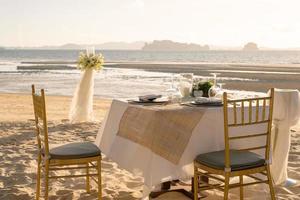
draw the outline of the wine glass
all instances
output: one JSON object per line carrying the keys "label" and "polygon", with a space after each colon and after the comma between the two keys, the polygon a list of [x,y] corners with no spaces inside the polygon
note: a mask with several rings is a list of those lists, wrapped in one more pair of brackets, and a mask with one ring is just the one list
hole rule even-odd
{"label": "wine glass", "polygon": [[213,78],[214,86],[218,85],[217,84],[217,75],[220,75],[220,73],[210,73],[210,75],[213,75]]}
{"label": "wine glass", "polygon": [[[221,87],[222,90],[222,84],[223,83],[219,84],[217,84],[217,75],[220,75],[220,73],[211,73],[209,74],[213,75],[213,86],[209,89],[208,94],[209,98],[213,97],[217,97],[215,96],[220,92],[220,88]],[[219,85],[221,86],[219,87]]]}
{"label": "wine glass", "polygon": [[208,94],[210,99],[212,97],[218,98],[222,98],[223,94],[223,85],[226,85],[223,83],[218,83],[217,86],[213,86],[210,88]]}
{"label": "wine glass", "polygon": [[190,96],[191,92],[192,92],[193,82],[193,73],[183,73],[179,75],[181,76],[180,77],[179,90],[180,92],[183,97],[187,97]]}
{"label": "wine glass", "polygon": [[224,83],[218,83],[217,85],[219,86],[215,89],[217,89],[215,97],[218,98],[222,99],[224,91],[223,90],[223,86],[226,84]]}
{"label": "wine glass", "polygon": [[223,90],[223,86],[227,84],[223,83],[217,83],[217,85],[220,91],[222,91]]}
{"label": "wine glass", "polygon": [[209,98],[215,97],[217,93],[217,87],[212,86],[209,90],[208,93]]}
{"label": "wine glass", "polygon": [[176,87],[174,78],[175,78],[173,73],[172,72],[170,79],[168,79],[168,84],[169,86],[166,90],[167,95],[169,100],[172,100],[174,95],[177,91],[177,87]]}

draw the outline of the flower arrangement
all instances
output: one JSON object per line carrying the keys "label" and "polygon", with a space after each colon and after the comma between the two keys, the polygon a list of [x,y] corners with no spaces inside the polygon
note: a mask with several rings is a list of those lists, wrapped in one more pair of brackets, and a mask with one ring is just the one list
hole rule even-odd
{"label": "flower arrangement", "polygon": [[93,69],[98,71],[99,70],[103,67],[104,62],[104,58],[102,54],[101,53],[97,54],[93,53],[85,53],[81,52],[79,56],[79,58],[77,64],[79,69],[84,70],[89,69]]}
{"label": "flower arrangement", "polygon": [[195,96],[194,93],[196,91],[202,91],[203,93],[203,97],[208,97],[208,93],[209,89],[213,86],[213,82],[209,81],[202,82],[204,81],[200,81],[195,83],[194,82],[193,89],[193,96]]}

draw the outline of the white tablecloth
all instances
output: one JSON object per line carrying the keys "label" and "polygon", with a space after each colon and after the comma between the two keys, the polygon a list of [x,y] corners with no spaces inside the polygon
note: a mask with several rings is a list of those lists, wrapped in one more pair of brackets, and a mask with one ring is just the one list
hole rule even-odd
{"label": "white tablecloth", "polygon": [[[223,111],[223,107],[213,107],[207,108],[205,113],[193,131],[191,138],[180,160],[179,164],[176,165],[161,157],[155,154],[145,147],[131,141],[123,138],[117,135],[120,121],[129,104],[125,101],[113,100],[111,107],[105,118],[96,138],[96,143],[105,155],[117,163],[123,168],[137,175],[144,177],[144,192],[145,196],[157,185],[163,182],[176,179],[184,179],[193,177],[193,160],[198,154],[225,149],[224,148]],[[274,116],[277,132],[272,135],[277,135],[276,147],[274,144],[275,139],[273,139],[272,168],[271,166],[272,174],[276,184],[284,182],[287,178],[287,165],[288,153],[290,145],[290,137],[289,132],[290,126],[294,125],[297,121],[299,116],[299,108],[300,104],[298,91],[288,91],[276,90],[275,97]],[[260,144],[264,145],[264,139],[255,138],[244,141],[239,141],[231,146],[234,148],[252,146]],[[264,124],[254,126],[250,126],[242,129],[244,134],[253,134],[254,127],[257,132],[264,132],[265,128]],[[240,133],[239,127],[232,132]],[[263,154],[263,151],[259,154]]]}
{"label": "white tablecloth", "polygon": [[290,135],[290,127],[296,125],[299,119],[300,115],[300,95],[298,90],[289,90],[275,89],[274,108],[273,117],[273,121],[274,125],[272,134],[273,152],[271,170],[275,183],[278,184],[285,183],[288,177],[287,175],[288,157],[289,153],[291,136]]}

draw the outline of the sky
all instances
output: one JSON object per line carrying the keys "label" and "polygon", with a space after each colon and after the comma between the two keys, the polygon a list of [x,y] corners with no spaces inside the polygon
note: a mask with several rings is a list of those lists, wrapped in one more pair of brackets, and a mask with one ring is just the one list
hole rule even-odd
{"label": "sky", "polygon": [[28,46],[61,45],[67,43],[90,44],[117,41],[131,42],[136,41],[147,41],[168,39],[180,42],[194,43],[224,46],[241,46],[248,42],[256,42],[259,46],[277,48],[289,48],[300,47],[300,0],[295,0],[0,0],[0,46],[17,46],[24,47]]}

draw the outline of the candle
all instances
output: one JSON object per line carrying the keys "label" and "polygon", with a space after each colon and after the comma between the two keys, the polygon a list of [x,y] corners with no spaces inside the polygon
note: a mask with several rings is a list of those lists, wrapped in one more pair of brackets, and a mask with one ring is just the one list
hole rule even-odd
{"label": "candle", "polygon": [[92,54],[95,55],[95,47],[93,45],[92,50]]}

